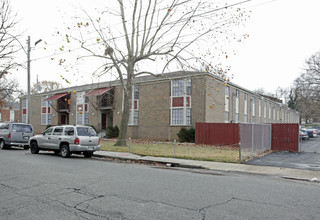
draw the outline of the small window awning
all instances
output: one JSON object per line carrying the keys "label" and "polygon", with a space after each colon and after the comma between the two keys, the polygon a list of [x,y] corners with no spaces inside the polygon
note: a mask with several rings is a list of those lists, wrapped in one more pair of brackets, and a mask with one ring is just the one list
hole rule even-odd
{"label": "small window awning", "polygon": [[113,87],[110,87],[106,88],[101,88],[93,90],[83,96],[87,97],[98,96],[102,95],[107,92],[111,90],[112,88]]}
{"label": "small window awning", "polygon": [[70,93],[58,93],[60,94],[56,94],[45,99],[44,101],[56,100],[67,95],[68,94]]}

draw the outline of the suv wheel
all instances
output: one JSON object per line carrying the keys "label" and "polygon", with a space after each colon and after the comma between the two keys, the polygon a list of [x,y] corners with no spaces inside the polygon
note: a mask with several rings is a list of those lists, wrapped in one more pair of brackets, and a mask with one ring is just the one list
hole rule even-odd
{"label": "suv wheel", "polygon": [[65,145],[62,145],[60,149],[60,153],[63,158],[67,158],[70,157],[70,151],[68,146],[64,144]]}
{"label": "suv wheel", "polygon": [[33,141],[30,145],[30,148],[31,154],[38,154],[39,150],[37,142]]}
{"label": "suv wheel", "polygon": [[86,158],[91,158],[91,157],[93,154],[94,153],[90,151],[87,151],[83,152],[83,153]]}
{"label": "suv wheel", "polygon": [[0,148],[2,149],[6,149],[6,146],[3,140],[0,140]]}

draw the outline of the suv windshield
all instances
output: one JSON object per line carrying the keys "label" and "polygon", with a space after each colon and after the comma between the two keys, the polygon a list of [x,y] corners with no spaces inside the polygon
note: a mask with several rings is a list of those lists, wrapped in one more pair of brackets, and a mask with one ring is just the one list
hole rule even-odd
{"label": "suv windshield", "polygon": [[95,131],[92,127],[77,127],[77,130],[78,136],[97,136],[97,135]]}

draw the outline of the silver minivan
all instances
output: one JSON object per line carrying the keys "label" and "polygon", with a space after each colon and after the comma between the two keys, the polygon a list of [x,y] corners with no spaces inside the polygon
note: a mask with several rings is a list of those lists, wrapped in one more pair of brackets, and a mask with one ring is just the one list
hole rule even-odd
{"label": "silver minivan", "polygon": [[24,148],[25,149],[29,149],[29,140],[33,135],[33,128],[31,124],[9,122],[7,122],[4,123],[0,123],[0,148],[2,149],[9,148],[12,146],[20,146]]}

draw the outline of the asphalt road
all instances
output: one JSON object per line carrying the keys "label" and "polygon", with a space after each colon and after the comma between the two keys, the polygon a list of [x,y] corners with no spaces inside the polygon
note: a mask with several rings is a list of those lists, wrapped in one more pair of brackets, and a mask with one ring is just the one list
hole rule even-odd
{"label": "asphalt road", "polygon": [[301,152],[297,153],[298,152],[274,152],[263,157],[254,159],[247,162],[246,164],[252,165],[269,166],[282,167],[287,168],[302,169],[309,170],[320,171],[320,136],[315,138],[311,138],[308,140],[301,140],[300,145]]}
{"label": "asphalt road", "polygon": [[66,159],[50,154],[31,155],[27,150],[0,150],[0,219],[134,219],[258,219],[317,219],[320,214],[320,183],[287,180],[274,176],[251,175],[226,172],[221,173],[202,170],[177,169],[126,163],[119,163],[76,157]]}

